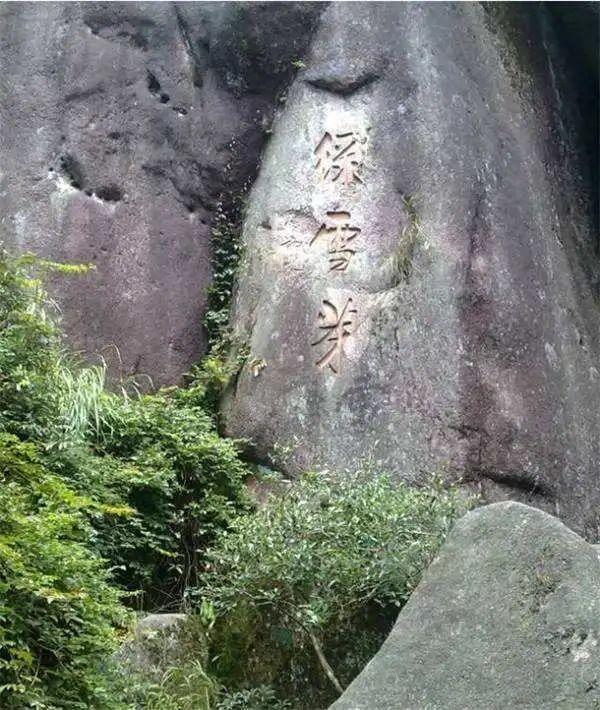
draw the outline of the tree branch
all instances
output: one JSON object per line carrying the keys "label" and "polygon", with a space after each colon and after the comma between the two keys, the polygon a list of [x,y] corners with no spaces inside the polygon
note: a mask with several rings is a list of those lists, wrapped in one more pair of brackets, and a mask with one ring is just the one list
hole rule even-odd
{"label": "tree branch", "polygon": [[337,679],[323,652],[321,645],[313,632],[308,628],[304,627],[311,641],[320,663],[325,673],[336,689],[340,696],[344,691],[341,685]]}

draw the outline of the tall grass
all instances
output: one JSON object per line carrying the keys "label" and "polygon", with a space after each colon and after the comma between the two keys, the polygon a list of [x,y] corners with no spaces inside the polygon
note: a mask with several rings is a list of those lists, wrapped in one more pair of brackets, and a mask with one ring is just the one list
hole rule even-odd
{"label": "tall grass", "polygon": [[91,366],[76,370],[67,366],[59,366],[57,374],[59,419],[56,434],[51,443],[60,448],[84,441],[89,435],[98,433],[102,425],[102,401],[106,384],[106,367],[103,362],[101,365]]}

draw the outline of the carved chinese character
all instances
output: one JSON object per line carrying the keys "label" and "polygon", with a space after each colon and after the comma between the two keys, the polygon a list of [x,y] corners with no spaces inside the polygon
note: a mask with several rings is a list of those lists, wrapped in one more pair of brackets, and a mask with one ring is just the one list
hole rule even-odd
{"label": "carved chinese character", "polygon": [[326,132],[315,151],[317,170],[322,180],[329,180],[334,183],[341,178],[345,186],[355,182],[363,182],[361,174],[365,148],[366,138],[356,131],[346,131],[344,132],[333,133]]}
{"label": "carved chinese character", "polygon": [[327,212],[328,223],[322,224],[320,228],[311,241],[311,245],[315,243],[320,238],[324,237],[328,239],[328,248],[330,271],[345,271],[349,264],[351,258],[356,252],[353,246],[353,241],[361,231],[360,229],[350,225],[350,213],[346,212]]}
{"label": "carved chinese character", "polygon": [[330,368],[335,375],[340,372],[342,358],[344,354],[344,341],[353,333],[354,320],[357,310],[353,305],[353,300],[349,297],[341,310],[328,300],[323,300],[318,317],[320,323],[318,327],[322,335],[312,346],[316,346],[326,343],[327,351],[315,364],[321,369]]}

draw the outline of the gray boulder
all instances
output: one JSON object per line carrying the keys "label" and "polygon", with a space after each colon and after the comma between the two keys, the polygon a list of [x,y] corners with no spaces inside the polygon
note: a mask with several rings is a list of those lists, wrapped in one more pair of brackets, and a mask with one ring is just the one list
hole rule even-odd
{"label": "gray boulder", "polygon": [[553,517],[518,503],[499,503],[473,511],[459,521],[438,556],[400,614],[392,632],[376,655],[330,710],[538,710],[582,710],[600,707],[600,566],[598,549],[584,541]]}
{"label": "gray boulder", "polygon": [[289,78],[293,60],[303,54],[319,10],[313,4],[243,3],[49,3],[0,3],[0,242],[12,250],[30,250],[49,258],[96,264],[96,269],[84,278],[57,282],[54,292],[61,306],[71,345],[87,354],[101,353],[122,375],[149,374],[156,386],[176,381],[206,348],[202,324],[211,277],[210,225],[220,202],[228,203],[254,176],[280,88]]}
{"label": "gray boulder", "polygon": [[141,619],[135,628],[133,638],[126,642],[117,653],[115,659],[118,665],[124,673],[141,673],[149,680],[159,680],[162,674],[181,659],[181,652],[180,633],[186,618],[186,614],[170,613],[150,614]]}
{"label": "gray boulder", "polygon": [[557,513],[591,538],[598,535],[600,445],[599,264],[596,251],[593,182],[579,128],[584,123],[572,96],[550,16],[542,5],[451,3],[332,3],[323,14],[306,63],[290,91],[252,191],[244,230],[245,254],[231,320],[239,342],[250,346],[250,357],[224,401],[222,411],[226,433],[252,440],[254,457],[294,473],[321,466],[340,472],[366,462],[417,484],[435,469],[476,489],[490,500],[516,498]]}

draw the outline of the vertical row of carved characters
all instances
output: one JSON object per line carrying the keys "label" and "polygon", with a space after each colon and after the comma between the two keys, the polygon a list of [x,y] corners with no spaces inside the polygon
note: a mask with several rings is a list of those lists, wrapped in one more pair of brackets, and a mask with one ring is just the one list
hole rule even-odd
{"label": "vertical row of carved characters", "polygon": [[[338,132],[326,132],[315,149],[315,168],[320,181],[340,184],[344,187],[354,184],[363,184],[363,168],[367,139],[365,134],[357,130],[343,130]],[[319,337],[310,345],[320,348],[323,353],[314,364],[321,370],[329,369],[337,375],[341,370],[344,353],[344,343],[353,333],[358,312],[353,298],[348,298],[343,302],[336,304],[324,298],[318,314],[318,325]],[[329,265],[329,271],[333,277],[347,270],[356,251],[357,238],[361,233],[361,229],[352,225],[351,211],[341,210],[327,212],[326,218],[311,241],[311,245],[326,240]]]}

